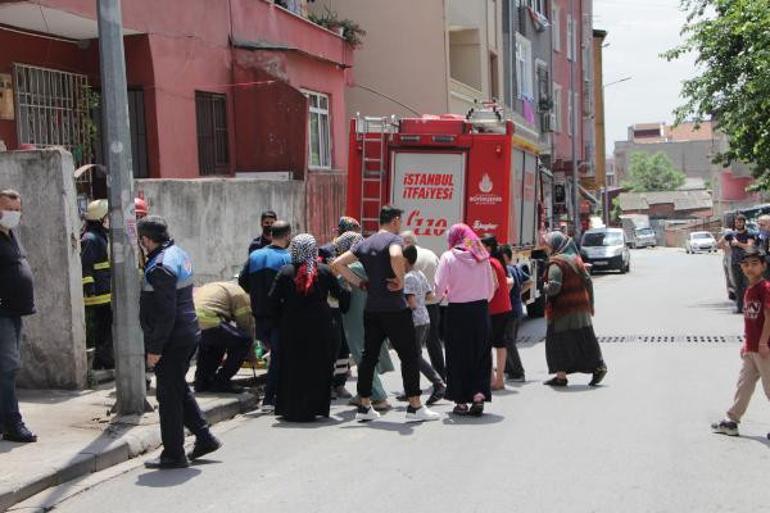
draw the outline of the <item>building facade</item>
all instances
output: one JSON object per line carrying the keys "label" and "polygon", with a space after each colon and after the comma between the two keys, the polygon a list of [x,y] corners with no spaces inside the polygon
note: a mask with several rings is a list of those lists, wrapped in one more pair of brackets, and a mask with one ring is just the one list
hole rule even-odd
{"label": "building facade", "polygon": [[[340,35],[303,18],[304,1],[284,2],[286,9],[269,0],[177,0],[171,1],[133,0],[122,4],[134,174],[138,178],[194,178],[271,172],[271,176],[306,181],[309,194],[325,194],[345,185],[346,153],[345,91],[354,50]],[[80,163],[100,160],[98,92],[100,88],[96,2],[77,0],[1,0],[0,9],[0,83],[5,97],[13,97],[12,109],[4,109],[0,116],[0,138],[8,148],[59,146],[67,147]]]}

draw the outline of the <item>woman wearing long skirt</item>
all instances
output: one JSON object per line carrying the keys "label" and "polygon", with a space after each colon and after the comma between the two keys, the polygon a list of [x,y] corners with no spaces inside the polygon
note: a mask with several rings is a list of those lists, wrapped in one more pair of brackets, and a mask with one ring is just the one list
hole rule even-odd
{"label": "woman wearing long skirt", "polygon": [[[363,355],[364,341],[364,323],[363,319],[367,293],[359,288],[352,288],[350,292],[351,296],[348,311],[342,314],[342,320],[348,347],[356,365],[360,364]],[[395,370],[394,366],[389,353],[387,344],[383,344],[381,350],[379,359],[374,376],[372,390],[372,407],[379,412],[384,412],[393,408],[387,400],[387,394],[378,375]],[[335,239],[333,243],[336,256],[342,255],[363,239],[362,234],[352,231],[344,233]],[[363,266],[359,261],[350,265],[351,270],[363,280],[367,279]],[[351,399],[351,404],[359,406],[360,400],[357,396]],[[345,288],[350,287],[343,278],[339,278],[341,286]]]}
{"label": "woman wearing long skirt", "polygon": [[273,312],[273,320],[280,324],[281,350],[281,370],[276,399],[276,414],[288,421],[305,422],[314,420],[316,416],[329,417],[331,395],[332,371],[336,355],[335,336],[330,308],[327,300],[330,293],[344,299],[348,293],[340,287],[336,278],[326,265],[317,263],[317,248],[315,239],[310,234],[299,234],[291,242],[289,248],[292,263],[285,266],[279,271],[270,294]]}
{"label": "woman wearing long skirt", "polygon": [[446,398],[455,402],[454,413],[460,415],[469,414],[479,416],[483,413],[485,401],[491,401],[490,378],[492,366],[489,332],[488,305],[494,294],[496,287],[495,277],[489,262],[489,255],[472,229],[464,224],[456,224],[449,230],[448,237],[449,250],[441,256],[436,273],[436,295],[448,299],[446,335],[445,341],[447,372],[447,387]]}
{"label": "woman wearing long skirt", "polygon": [[551,232],[545,236],[546,250],[549,254],[549,258],[546,271],[547,280],[545,290],[547,299],[546,310],[547,325],[546,344],[546,356],[549,372],[556,375],[544,384],[557,387],[567,386],[568,382],[567,375],[573,373],[592,373],[591,386],[598,385],[607,373],[607,368],[603,360],[600,348],[592,326],[592,317],[594,309],[593,287],[591,277],[584,264],[572,239],[560,232]]}

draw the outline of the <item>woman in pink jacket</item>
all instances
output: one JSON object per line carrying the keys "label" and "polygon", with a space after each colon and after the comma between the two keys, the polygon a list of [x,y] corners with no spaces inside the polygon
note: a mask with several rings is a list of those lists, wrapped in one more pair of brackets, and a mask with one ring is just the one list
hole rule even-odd
{"label": "woman in pink jacket", "polygon": [[447,391],[445,396],[456,403],[453,413],[460,415],[468,414],[478,416],[483,413],[485,401],[491,401],[490,378],[492,365],[489,339],[488,304],[495,292],[496,280],[488,261],[489,255],[476,234],[466,224],[456,224],[449,229],[448,238],[449,249],[441,256],[436,273],[436,296],[448,298],[446,338]]}

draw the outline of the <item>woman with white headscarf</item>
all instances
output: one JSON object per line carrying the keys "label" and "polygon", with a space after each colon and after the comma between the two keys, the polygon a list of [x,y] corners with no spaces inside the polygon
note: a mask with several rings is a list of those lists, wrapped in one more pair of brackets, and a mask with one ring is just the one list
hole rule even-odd
{"label": "woman with white headscarf", "polygon": [[289,248],[291,262],[279,271],[270,294],[272,310],[272,321],[279,323],[281,340],[281,368],[276,401],[276,414],[288,421],[303,422],[314,420],[316,416],[329,417],[332,377],[336,352],[334,327],[328,299],[330,293],[342,301],[348,301],[349,293],[342,289],[328,266],[317,263],[318,252],[315,239],[310,234],[299,234],[291,242]]}
{"label": "woman with white headscarf", "polygon": [[592,280],[584,264],[572,239],[560,232],[551,232],[545,236],[546,250],[549,256],[546,272],[545,292],[547,297],[546,310],[547,325],[546,344],[546,358],[550,373],[557,375],[544,384],[556,387],[563,387],[568,385],[567,375],[573,373],[585,373],[592,374],[591,386],[600,384],[607,371],[592,325],[592,318],[594,311],[594,300]]}

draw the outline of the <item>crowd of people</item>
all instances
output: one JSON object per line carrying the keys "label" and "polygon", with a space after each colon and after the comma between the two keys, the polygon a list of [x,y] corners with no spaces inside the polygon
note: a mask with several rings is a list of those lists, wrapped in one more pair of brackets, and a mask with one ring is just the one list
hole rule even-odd
{"label": "crowd of people", "polygon": [[[193,288],[193,261],[173,240],[165,219],[143,212],[137,226],[142,272],[140,315],[148,368],[156,374],[163,451],[159,459],[147,463],[152,468],[180,468],[222,446],[211,432],[185,379],[193,356],[198,352],[194,386],[197,392],[242,392],[232,380],[258,340],[269,349],[270,359],[261,410],[293,423],[328,417],[333,399],[347,399],[356,409],[356,421],[374,421],[393,407],[379,375],[396,369],[389,348],[399,356],[403,390],[396,398],[405,402],[408,422],[433,421],[441,416],[428,407],[444,399],[454,403],[453,414],[481,416],[494,391],[504,388],[505,380],[524,381],[525,375],[515,342],[523,305],[521,296],[533,285],[524,267],[516,264],[511,246],[500,246],[494,236],[480,237],[464,223],[448,229],[446,250],[440,257],[421,245],[413,232],[402,232],[401,210],[386,205],[379,214],[380,229],[365,239],[358,220],[342,217],[333,241],[320,246],[312,234],[292,234],[291,225],[269,210],[262,215],[262,234],[253,240],[237,282],[216,282]],[[548,298],[547,361],[554,376],[546,385],[567,386],[567,373],[592,373],[591,385],[597,385],[607,372],[591,324],[593,297],[590,277],[569,238],[556,231],[544,239],[550,257],[545,291]],[[24,250],[14,232],[21,218],[21,197],[16,191],[0,191],[0,384],[3,388],[0,415],[4,439],[28,442],[38,439],[23,423],[15,393],[15,375],[20,365],[21,317],[34,313],[33,281]],[[93,337],[105,334],[111,318],[107,247],[108,219],[105,203],[89,204],[84,233],[84,294]],[[112,353],[97,339],[95,366],[112,366]],[[345,388],[351,359],[359,369],[355,396]],[[186,455],[183,448],[185,427],[197,437],[194,448]],[[433,385],[424,404],[420,373]]]}
{"label": "crowd of people", "polygon": [[[468,225],[456,224],[448,230],[446,250],[440,257],[420,244],[414,233],[401,231],[401,210],[387,205],[380,211],[380,230],[365,239],[358,220],[341,217],[335,239],[321,246],[311,234],[292,235],[290,226],[270,210],[262,214],[263,233],[251,243],[248,257],[238,281],[249,295],[258,338],[270,349],[270,361],[262,411],[275,414],[287,421],[310,421],[319,416],[328,416],[332,399],[347,399],[356,409],[357,421],[373,421],[393,407],[379,375],[395,369],[388,348],[394,349],[399,358],[403,390],[395,399],[406,402],[407,421],[431,421],[440,417],[428,407],[444,399],[454,402],[453,414],[481,416],[494,391],[504,389],[506,380],[525,381],[525,374],[516,345],[518,325],[523,314],[522,295],[533,287],[524,267],[516,264],[512,247],[500,245],[492,234],[480,238]],[[578,372],[592,374],[591,385],[599,384],[607,371],[591,324],[593,294],[590,277],[571,239],[556,231],[544,240],[551,254],[547,272],[548,320],[547,355],[549,369],[555,376],[545,384],[566,387],[568,374]],[[355,396],[345,389],[351,358],[359,370]],[[432,384],[424,405],[420,374]]]}

